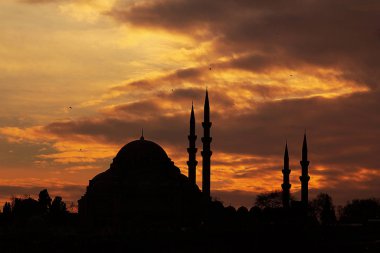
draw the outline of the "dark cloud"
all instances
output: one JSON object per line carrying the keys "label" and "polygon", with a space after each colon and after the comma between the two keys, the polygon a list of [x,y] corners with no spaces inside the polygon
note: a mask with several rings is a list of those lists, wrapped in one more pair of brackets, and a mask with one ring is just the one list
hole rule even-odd
{"label": "dark cloud", "polygon": [[194,84],[200,83],[205,81],[205,71],[201,68],[185,68],[183,69],[179,69],[171,73],[165,74],[164,76],[160,76],[155,78],[148,79],[144,79],[128,82],[127,84],[120,86],[115,86],[110,90],[123,91],[129,91],[133,89],[147,90],[163,86],[170,87],[178,87],[180,83],[186,82],[196,83]]}
{"label": "dark cloud", "polygon": [[233,118],[222,117],[214,119],[214,134],[215,140],[224,139],[218,142],[218,147],[227,152],[248,153],[267,155],[282,153],[285,137],[290,143],[291,149],[300,148],[304,128],[308,129],[310,140],[310,149],[313,156],[317,159],[318,163],[339,164],[380,168],[379,162],[375,159],[376,153],[380,152],[376,136],[380,135],[380,120],[377,114],[379,97],[379,93],[360,93],[335,99],[328,99],[319,97],[307,99],[285,100],[265,103],[258,106],[255,111],[237,115]]}
{"label": "dark cloud", "polygon": [[186,129],[181,127],[186,125],[187,117],[176,115],[178,116],[160,116],[156,118],[147,120],[141,119],[129,119],[107,118],[99,120],[86,120],[65,122],[61,123],[59,122],[50,124],[45,127],[46,131],[53,133],[63,138],[79,139],[88,137],[96,140],[100,142],[115,143],[120,145],[125,143],[127,140],[140,138],[141,128],[144,128],[145,135],[149,138],[153,138],[164,143],[171,143],[175,145],[180,141],[183,144],[178,137],[186,135]]}
{"label": "dark cloud", "polygon": [[236,58],[233,59],[225,63],[220,64],[220,67],[227,68],[225,69],[232,68],[245,70],[252,71],[257,71],[264,72],[276,67],[277,68],[289,68],[293,66],[288,64],[280,61],[282,60],[273,55],[267,55],[253,54],[251,55],[243,56]]}
{"label": "dark cloud", "polygon": [[[336,205],[344,205],[348,201],[353,199],[374,198],[379,198],[379,193],[380,189],[379,184],[380,178],[380,174],[375,175],[371,174],[359,179],[359,174],[351,174],[345,175],[343,170],[339,179],[329,178],[328,184],[325,184],[323,188],[314,188],[310,190],[310,197],[313,198],[320,192],[325,192],[329,194],[333,197],[333,200]],[[298,197],[301,194],[295,190],[294,195]],[[343,179],[341,178],[345,176],[346,177]]]}
{"label": "dark cloud", "polygon": [[205,94],[205,90],[196,88],[181,88],[177,89],[172,90],[174,91],[168,95],[178,101],[186,101],[197,100],[200,102],[204,95]]}
{"label": "dark cloud", "polygon": [[4,171],[10,167],[14,166],[19,167],[24,167],[22,166],[28,167],[32,164],[38,160],[38,156],[47,154],[51,153],[55,151],[48,143],[40,144],[41,143],[21,142],[9,142],[0,136],[0,164],[5,167],[1,168],[0,167],[0,171]]}
{"label": "dark cloud", "polygon": [[268,99],[275,98],[279,96],[286,96],[287,94],[300,95],[300,91],[297,91],[294,89],[283,86],[266,85],[260,84],[256,84],[252,85],[246,84],[248,85],[241,85],[241,87],[248,91],[252,93],[253,97],[259,97]]}
{"label": "dark cloud", "polygon": [[117,106],[112,109],[112,114],[120,116],[123,115],[130,115],[131,117],[136,116],[142,116],[146,118],[149,116],[156,116],[158,112],[159,114],[160,112],[160,105],[153,101],[149,100],[140,100],[142,101],[133,102],[128,104],[120,105]]}
{"label": "dark cloud", "polygon": [[252,1],[242,0],[235,1],[231,0],[224,1],[208,0],[162,0],[160,1],[147,1],[131,4],[125,1],[119,1],[109,14],[121,22],[125,22],[138,26],[153,27],[193,36],[208,34],[205,39],[214,39],[214,50],[223,56],[244,55],[241,59],[235,59],[232,65],[239,68],[260,71],[278,66],[290,68],[296,70],[309,66],[331,68],[341,71],[341,77],[373,88],[378,87],[380,76],[377,69],[380,64],[379,30],[378,15],[380,4],[374,0],[359,1],[351,0],[294,1],[290,2],[281,0],[269,1],[256,0]]}
{"label": "dark cloud", "polygon": [[197,80],[197,78],[201,77],[203,71],[197,68],[188,68],[186,69],[181,69],[176,71],[172,76],[173,77],[177,77],[174,79],[184,79]]}
{"label": "dark cloud", "polygon": [[[171,101],[182,104],[185,103],[184,106],[186,108],[191,108],[191,101],[194,101],[196,103],[196,107],[199,111],[203,106],[204,99],[205,93],[205,89],[199,88],[179,88],[174,90],[170,93],[162,94],[158,93],[158,96],[164,101]],[[213,105],[216,110],[219,109],[232,107],[234,106],[234,102],[232,98],[228,96],[225,92],[216,90],[214,90],[212,96],[214,103]]]}
{"label": "dark cloud", "polygon": [[[71,138],[77,140],[89,138],[102,142],[112,143],[122,145],[127,140],[139,137],[141,128],[144,128],[145,134],[164,144],[177,147],[186,145],[189,120],[192,98],[195,102],[195,110],[197,117],[197,123],[201,122],[203,109],[203,104],[205,91],[201,89],[184,89],[177,89],[172,92],[164,93],[159,93],[149,99],[116,106],[100,115],[97,119],[89,118],[84,118],[77,120],[62,122],[54,122],[44,127],[44,130],[52,134],[58,135],[62,138]],[[233,107],[233,100],[221,92],[214,92],[209,96],[212,101],[211,108],[215,108],[213,114],[214,117],[218,117],[217,108]],[[175,106],[183,106],[184,110],[176,111],[163,107],[165,103]],[[200,126],[198,130],[200,134]]]}
{"label": "dark cloud", "polygon": [[[375,153],[380,152],[376,136],[380,134],[378,110],[379,93],[359,93],[334,99],[328,99],[320,97],[305,99],[293,99],[257,104],[255,110],[241,111],[235,111],[223,114],[211,111],[214,124],[212,130],[215,146],[219,151],[231,153],[241,153],[264,156],[282,154],[284,141],[287,137],[291,149],[296,150],[300,148],[303,132],[306,127],[310,138],[310,148],[312,155],[318,159],[319,163],[340,164],[344,163],[353,166],[380,167]],[[183,145],[188,125],[188,113],[174,114],[170,116],[163,116],[166,112],[153,105],[148,100],[116,107],[116,112],[121,114],[119,118],[105,116],[99,120],[85,119],[78,121],[52,123],[45,128],[50,132],[61,135],[79,135],[96,137],[101,140],[118,143],[123,139],[128,139],[131,133],[135,133],[145,125],[150,135],[159,138],[161,141],[175,145]],[[153,112],[155,116],[148,121],[143,119],[124,118],[120,111],[127,111],[141,114]],[[201,114],[203,110],[199,109],[197,113],[197,123],[201,122],[202,118]],[[215,98],[210,91],[211,108],[215,107]],[[197,131],[201,134],[200,126]]]}

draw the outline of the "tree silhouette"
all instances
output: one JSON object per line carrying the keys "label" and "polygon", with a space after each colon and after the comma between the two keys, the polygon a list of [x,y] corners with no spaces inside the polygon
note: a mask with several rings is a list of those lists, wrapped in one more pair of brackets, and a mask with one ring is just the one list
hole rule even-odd
{"label": "tree silhouette", "polygon": [[269,208],[278,208],[282,207],[282,192],[280,191],[273,191],[273,192],[258,194],[256,197],[255,205],[260,208],[262,209]]}
{"label": "tree silhouette", "polygon": [[50,211],[53,216],[60,216],[66,214],[67,212],[66,204],[62,201],[62,197],[58,196],[56,196],[53,201],[51,205]]}
{"label": "tree silhouette", "polygon": [[12,214],[17,218],[26,219],[33,216],[41,214],[41,210],[38,202],[35,200],[31,198],[22,199],[20,198],[14,198],[12,202]]}
{"label": "tree silhouette", "polygon": [[370,199],[357,199],[347,203],[346,206],[343,207],[340,219],[340,221],[344,222],[353,223],[364,223],[368,221],[368,219],[379,219],[380,217],[380,201],[377,199],[372,199],[374,198]]}
{"label": "tree silhouette", "polygon": [[336,221],[335,208],[333,204],[332,198],[326,193],[320,193],[312,202],[311,204],[314,214],[322,226],[323,225],[327,225],[334,224]]}
{"label": "tree silhouette", "polygon": [[252,222],[257,223],[261,221],[262,221],[262,211],[258,206],[254,206],[250,208],[249,212]]}
{"label": "tree silhouette", "polygon": [[242,206],[238,208],[236,212],[238,225],[241,227],[247,227],[248,224],[247,224],[249,216],[249,210],[244,206]]}
{"label": "tree silhouette", "polygon": [[11,205],[9,202],[6,202],[3,207],[3,215],[7,217],[8,217],[10,216],[12,212]]}
{"label": "tree silhouette", "polygon": [[67,212],[66,204],[62,201],[62,197],[58,196],[56,196],[52,202],[49,215],[52,223],[57,225],[61,224],[65,224],[67,218],[68,210]]}
{"label": "tree silhouette", "polygon": [[52,200],[46,188],[39,193],[39,197],[38,201],[40,205],[42,213],[45,214],[47,214],[48,213],[51,206],[51,202]]}

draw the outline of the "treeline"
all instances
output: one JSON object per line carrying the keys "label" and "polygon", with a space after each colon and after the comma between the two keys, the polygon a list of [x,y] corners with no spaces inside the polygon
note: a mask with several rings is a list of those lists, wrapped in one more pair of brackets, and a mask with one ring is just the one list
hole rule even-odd
{"label": "treeline", "polygon": [[[380,200],[375,198],[361,199],[356,199],[348,202],[343,206],[336,207],[331,196],[326,193],[321,193],[314,199],[310,201],[307,210],[300,205],[300,202],[291,197],[290,206],[288,209],[283,208],[282,203],[282,194],[281,190],[257,195],[252,207],[248,208],[243,206],[238,208],[231,206],[224,206],[222,202],[215,200],[210,202],[207,219],[210,225],[215,224],[230,226],[256,224],[306,223],[317,225],[354,224],[365,224],[372,221],[379,222],[380,218]],[[65,203],[60,196],[56,196],[53,200],[50,196],[46,188],[39,193],[37,201],[31,197],[19,198],[13,198],[11,202],[6,202],[3,207],[0,216],[0,224],[26,224],[30,222],[50,223],[54,225],[71,223],[73,219],[77,219],[77,215],[68,211]]]}
{"label": "treeline", "polygon": [[65,222],[67,218],[69,213],[66,206],[66,203],[63,201],[61,196],[57,196],[52,199],[49,194],[47,189],[41,190],[38,196],[38,201],[30,197],[20,198],[16,197],[12,198],[11,202],[6,202],[3,207],[2,212],[2,222],[6,224],[12,223],[20,225],[31,222],[38,223],[47,223],[60,224]]}
{"label": "treeline", "polygon": [[282,193],[281,190],[257,195],[256,199],[252,207],[249,208],[242,206],[236,209],[232,206],[224,207],[222,202],[218,201],[211,202],[210,218],[211,222],[215,224],[221,221],[225,221],[232,226],[242,224],[246,226],[258,224],[285,224],[307,223],[313,225],[319,225],[326,226],[344,224],[360,224],[365,225],[372,222],[380,225],[380,199],[373,198],[363,199],[356,199],[348,202],[343,206],[336,207],[331,196],[326,193],[321,193],[309,202],[307,210],[302,206],[300,202],[291,197],[290,207],[287,209],[283,208],[282,201]]}

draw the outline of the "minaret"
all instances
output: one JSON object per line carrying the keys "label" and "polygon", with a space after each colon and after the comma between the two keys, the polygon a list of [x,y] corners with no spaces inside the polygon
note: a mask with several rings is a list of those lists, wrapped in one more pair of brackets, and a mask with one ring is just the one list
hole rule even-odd
{"label": "minaret", "polygon": [[202,140],[203,146],[203,151],[201,152],[202,158],[202,191],[206,197],[210,198],[210,168],[212,151],[210,150],[210,146],[212,139],[210,136],[210,129],[212,124],[210,121],[210,109],[209,105],[208,92],[206,88],[206,94],[204,108],[204,120],[202,124],[204,131],[204,135],[201,140]]}
{"label": "minaret", "polygon": [[308,155],[307,142],[306,137],[306,133],[305,131],[304,137],[302,151],[302,159],[300,162],[302,169],[302,175],[300,176],[301,186],[301,201],[304,207],[307,207],[308,205],[308,184],[310,177],[308,174],[308,165],[309,167]]}
{"label": "minaret", "polygon": [[144,131],[142,127],[141,137],[140,138],[141,141],[145,140],[144,137]]}
{"label": "minaret", "polygon": [[289,168],[289,157],[288,152],[287,141],[286,144],[284,156],[284,169],[282,170],[283,178],[282,190],[282,195],[283,207],[285,208],[289,208],[290,198],[290,191],[291,185],[289,182],[289,176],[291,172],[291,171]]}
{"label": "minaret", "polygon": [[189,143],[189,147],[187,151],[189,155],[189,160],[187,161],[188,169],[188,177],[190,181],[194,184],[196,184],[196,167],[198,163],[196,160],[196,152],[197,154],[196,141],[197,137],[195,134],[195,120],[193,104],[192,105],[190,120],[190,133],[188,136]]}

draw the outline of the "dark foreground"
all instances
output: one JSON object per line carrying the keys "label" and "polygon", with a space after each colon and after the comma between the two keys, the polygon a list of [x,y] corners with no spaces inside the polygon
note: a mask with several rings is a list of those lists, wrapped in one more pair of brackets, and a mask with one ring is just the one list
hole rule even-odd
{"label": "dark foreground", "polygon": [[0,235],[0,252],[4,253],[13,252],[380,252],[380,227],[376,225],[341,225],[326,227],[307,227],[303,226],[291,227],[284,225],[261,225],[254,228],[222,229],[199,228],[195,230],[178,229],[178,230],[154,232],[127,232],[115,234],[104,231],[85,230],[76,228],[61,227],[17,228],[2,228]]}

